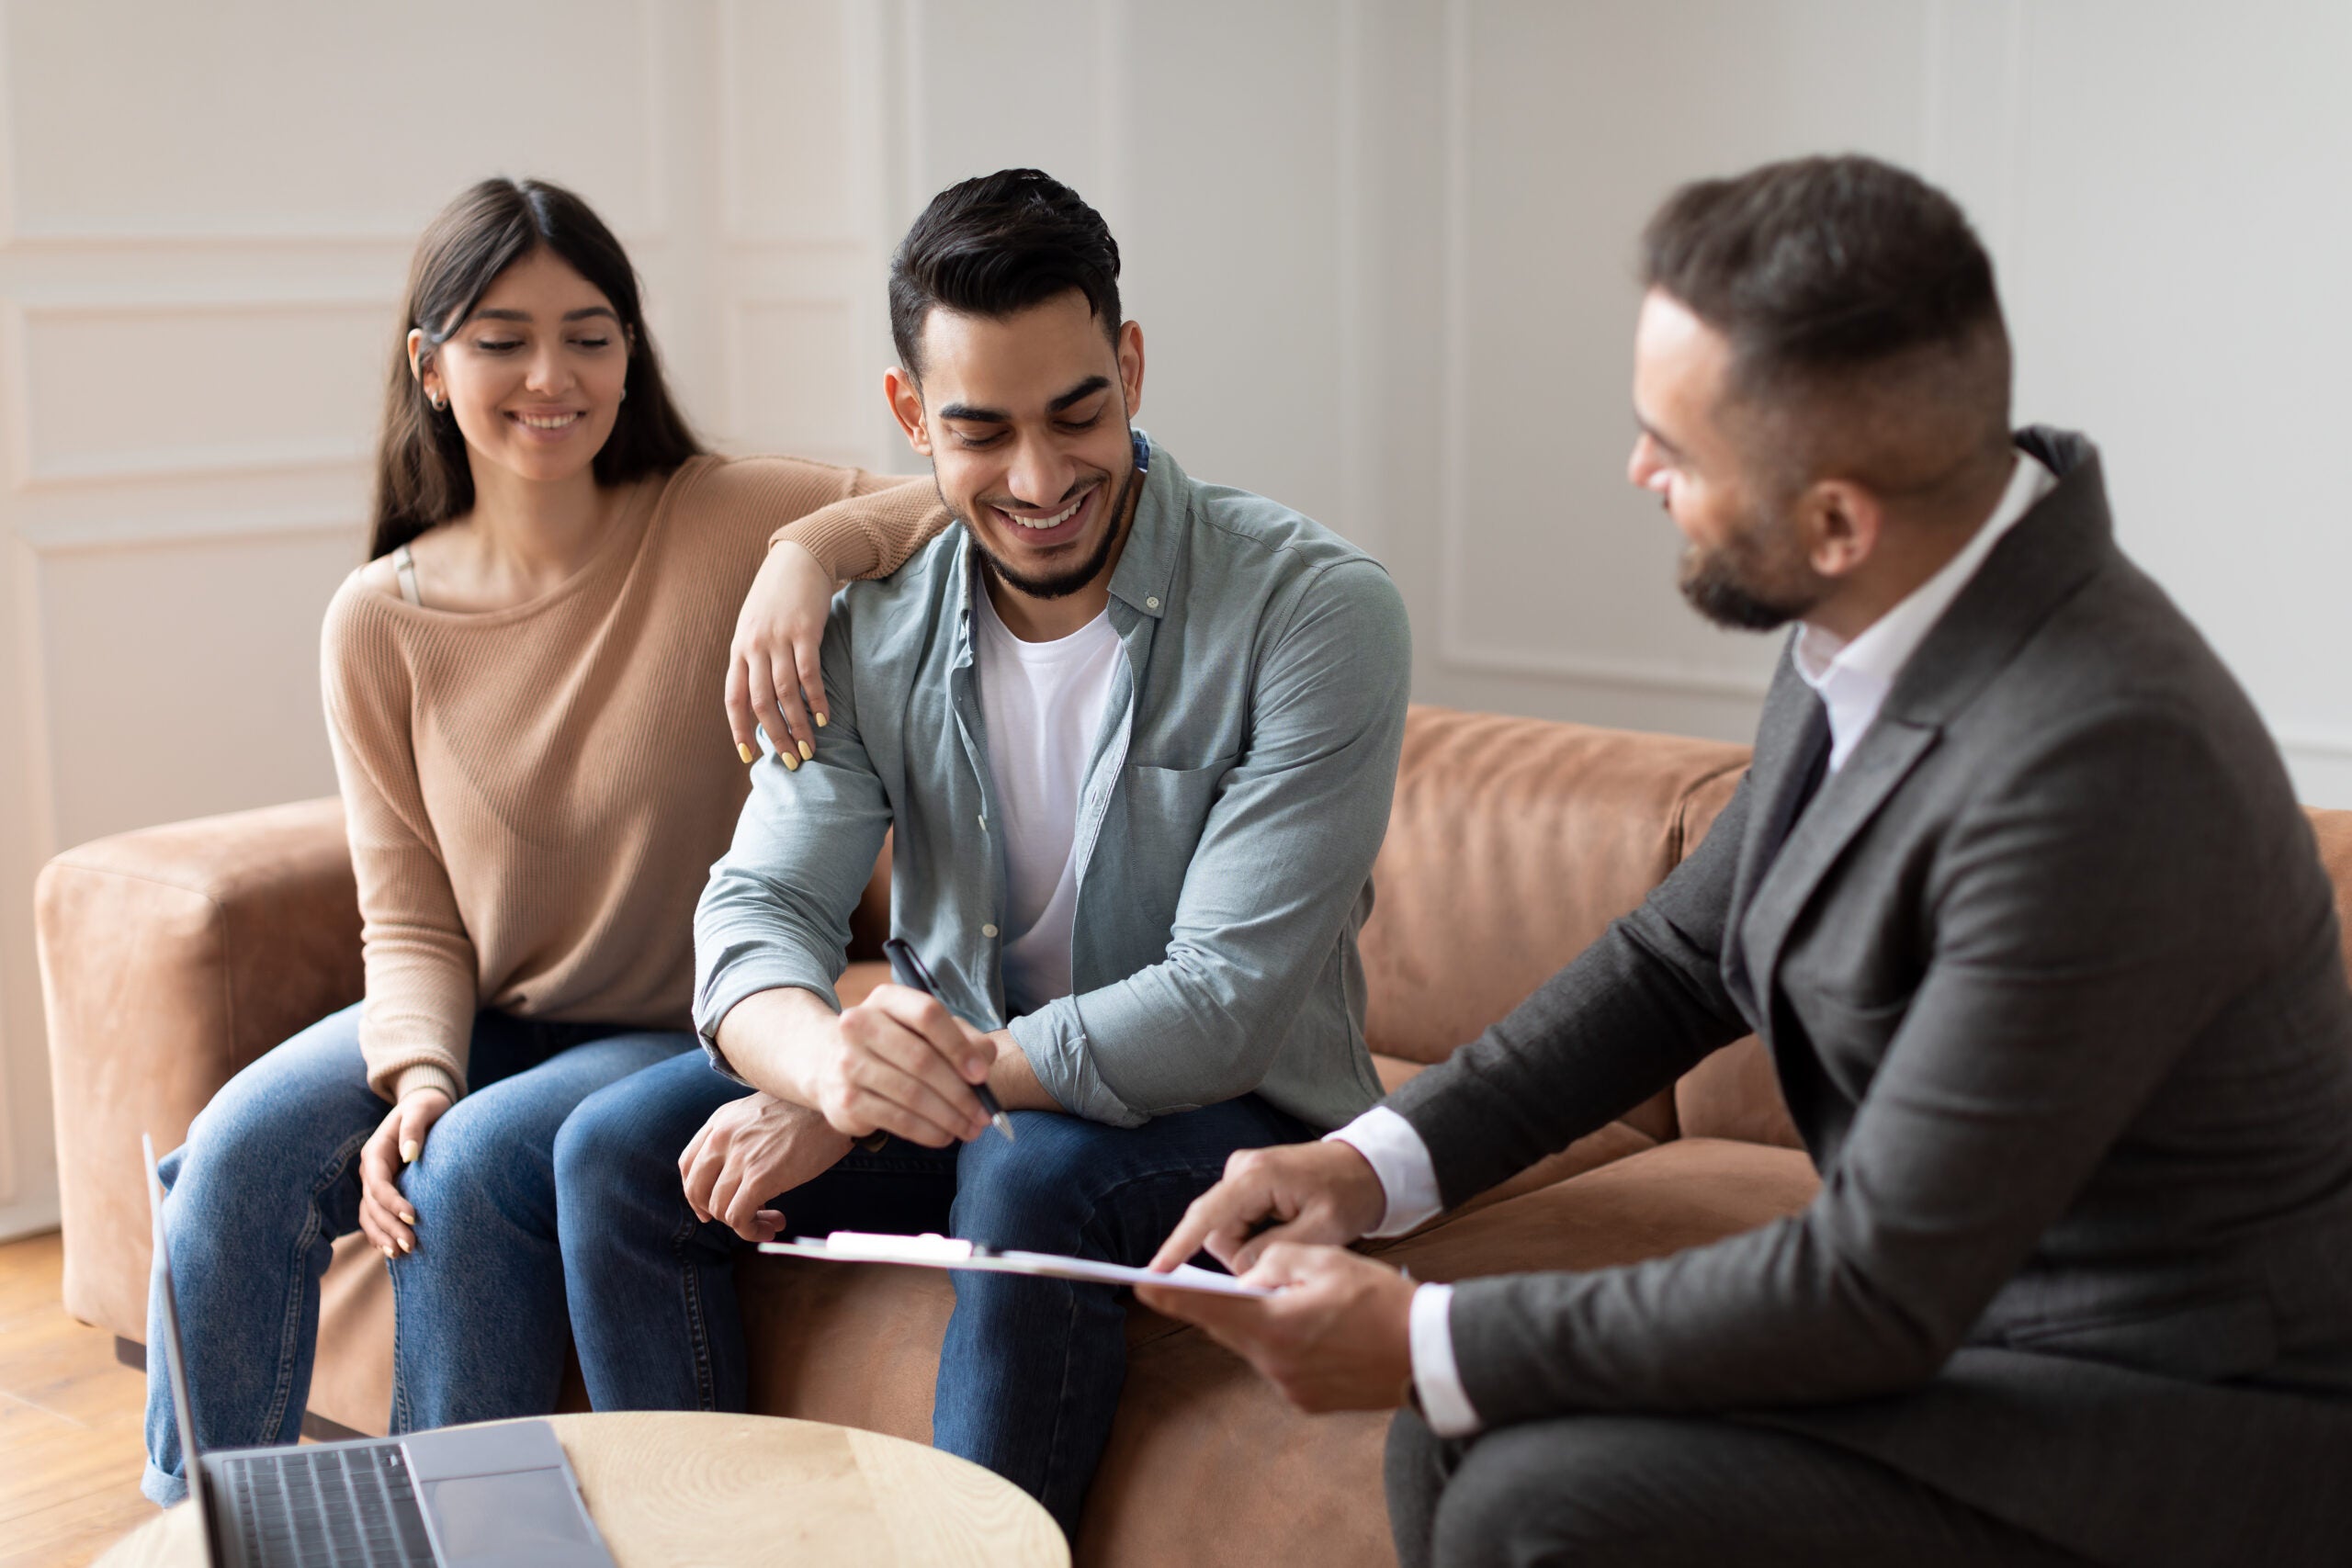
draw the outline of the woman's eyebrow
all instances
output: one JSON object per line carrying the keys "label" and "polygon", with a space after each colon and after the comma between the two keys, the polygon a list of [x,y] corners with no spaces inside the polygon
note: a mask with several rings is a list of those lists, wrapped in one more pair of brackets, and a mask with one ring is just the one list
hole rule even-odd
{"label": "woman's eyebrow", "polygon": [[[488,319],[528,323],[536,320],[530,312],[513,308],[481,308],[473,312],[471,319]],[[607,305],[581,308],[566,312],[560,320],[570,321],[601,316],[618,321],[616,311]]]}

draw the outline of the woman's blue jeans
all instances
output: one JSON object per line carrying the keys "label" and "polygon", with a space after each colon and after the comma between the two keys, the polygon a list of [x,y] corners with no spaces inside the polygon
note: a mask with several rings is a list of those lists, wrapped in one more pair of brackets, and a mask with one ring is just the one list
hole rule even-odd
{"label": "woman's blue jeans", "polygon": [[[437,1121],[401,1183],[418,1217],[416,1250],[390,1263],[396,1314],[392,1431],[551,1411],[559,1392],[566,1342],[562,1267],[558,1258],[553,1150],[558,1127],[586,1096],[693,1046],[693,1033],[542,1022],[484,1011],[471,1036],[468,1092]],[[297,1441],[312,1370],[322,1279],[334,1239],[357,1228],[359,1150],[390,1109],[368,1086],[356,1036],[362,1003],[326,1018],[245,1066],[192,1122],[186,1145],[159,1162],[166,1194],[163,1207],[198,1440],[209,1450]],[[145,1495],[167,1506],[187,1495],[184,1466],[160,1343],[161,1314],[151,1301]]]}
{"label": "woman's blue jeans", "polygon": [[[700,1055],[676,1058],[584,1101],[561,1131],[555,1152],[563,1258],[576,1348],[595,1409],[743,1409],[749,1394],[745,1344],[733,1279],[741,1242],[724,1225],[697,1222],[684,1201],[676,1160],[713,1111],[751,1091],[716,1073]],[[905,1233],[938,1231],[1004,1248],[1062,1253],[1130,1265],[1145,1263],[1195,1197],[1216,1180],[1234,1150],[1306,1139],[1310,1127],[1252,1096],[1123,1130],[1054,1112],[1012,1111],[1017,1143],[989,1132],[964,1145],[935,1151],[893,1139],[876,1154],[857,1153],[777,1201],[789,1235],[848,1229]],[[1039,1499],[1071,1534],[1110,1432],[1125,1375],[1125,1291],[1113,1287],[975,1272],[955,1273],[956,1305],[941,1350],[932,1420],[934,1446],[987,1466]]]}

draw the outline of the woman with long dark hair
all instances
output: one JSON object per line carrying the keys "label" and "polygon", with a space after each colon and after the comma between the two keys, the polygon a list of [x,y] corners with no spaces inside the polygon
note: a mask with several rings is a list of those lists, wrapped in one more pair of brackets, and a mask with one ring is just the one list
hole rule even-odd
{"label": "woman with long dark hair", "polygon": [[[334,1238],[359,1228],[388,1261],[396,1293],[393,1431],[552,1409],[567,1345],[550,1170],[555,1131],[586,1094],[696,1043],[689,1023],[693,911],[708,866],[725,850],[748,785],[718,712],[738,609],[778,525],[896,479],[787,457],[726,459],[704,454],[667,392],[629,261],[580,197],[543,182],[493,179],[468,190],[431,224],[416,251],[383,422],[370,559],[334,595],[322,633],[323,691],[363,915],[366,998],[264,1055],[224,1086],[161,1168],[198,1431],[210,1447],[295,1441],[309,1390],[322,1277]],[[161,1504],[185,1496],[184,1466],[159,1356],[152,1361],[145,1494]],[[547,1323],[484,1322],[477,1282],[494,1275],[503,1299],[557,1303]],[[769,715],[786,767],[798,766],[788,720]],[[811,534],[802,566],[824,579],[826,542]]]}

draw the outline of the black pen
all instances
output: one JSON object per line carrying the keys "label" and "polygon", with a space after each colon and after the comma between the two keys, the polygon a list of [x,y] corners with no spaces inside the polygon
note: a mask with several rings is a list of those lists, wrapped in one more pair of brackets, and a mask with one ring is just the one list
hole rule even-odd
{"label": "black pen", "polygon": [[[892,936],[884,942],[884,949],[898,983],[937,999],[938,990],[926,965],[909,942]],[[994,1127],[1009,1141],[1017,1141],[1009,1118],[984,1080],[972,1088]]]}

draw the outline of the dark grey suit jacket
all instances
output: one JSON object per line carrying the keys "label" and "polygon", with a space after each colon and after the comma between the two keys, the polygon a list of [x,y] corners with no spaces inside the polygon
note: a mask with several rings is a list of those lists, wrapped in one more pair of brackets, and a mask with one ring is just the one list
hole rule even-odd
{"label": "dark grey suit jacket", "polygon": [[1598,1409],[1728,1413],[1842,1443],[2093,1558],[2114,1562],[2352,1562],[2352,1016],[2330,886],[2273,743],[2240,689],[2176,606],[2115,547],[2096,449],[2079,436],[2035,429],[2018,438],[2061,481],[2000,543],[1918,649],[1847,763],[1797,809],[1827,739],[1819,703],[1785,659],[1767,702],[1749,776],[1702,847],[1638,908],[1488,1032],[1391,1099],[1429,1145],[1447,1203],[1459,1203],[1628,1109],[1751,1028],[1764,1039],[1824,1188],[1804,1214],[1721,1243],[1623,1269],[1464,1282],[1452,1305],[1453,1343],[1467,1393],[1490,1426]]}

